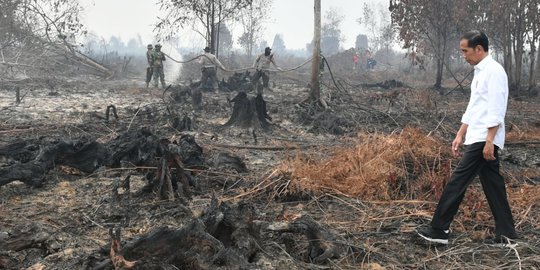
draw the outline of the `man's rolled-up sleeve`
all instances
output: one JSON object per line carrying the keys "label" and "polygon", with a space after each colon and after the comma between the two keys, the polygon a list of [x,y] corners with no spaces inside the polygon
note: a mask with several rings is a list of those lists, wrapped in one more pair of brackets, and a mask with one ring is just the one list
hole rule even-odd
{"label": "man's rolled-up sleeve", "polygon": [[503,73],[502,74],[498,73],[493,74],[489,79],[488,84],[488,114],[487,118],[485,122],[487,126],[485,127],[488,128],[498,126],[504,122],[506,112],[508,96],[508,83],[506,74],[504,74],[504,71],[498,71]]}

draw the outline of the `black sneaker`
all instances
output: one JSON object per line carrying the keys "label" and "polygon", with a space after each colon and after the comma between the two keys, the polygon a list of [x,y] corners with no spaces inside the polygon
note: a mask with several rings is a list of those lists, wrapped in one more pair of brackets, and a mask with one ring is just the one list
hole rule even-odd
{"label": "black sneaker", "polygon": [[449,232],[447,229],[446,231],[428,226],[430,227],[425,227],[417,229],[417,234],[426,240],[430,242],[441,244],[448,244],[448,238]]}

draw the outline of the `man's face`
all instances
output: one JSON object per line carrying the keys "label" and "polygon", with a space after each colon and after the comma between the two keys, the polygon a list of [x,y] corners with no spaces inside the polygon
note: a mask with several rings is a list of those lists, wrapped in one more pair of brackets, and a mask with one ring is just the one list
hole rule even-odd
{"label": "man's face", "polygon": [[460,48],[462,52],[463,57],[469,64],[474,65],[478,64],[483,58],[484,51],[480,45],[478,45],[474,48],[469,47],[468,44],[468,40],[464,39],[463,38],[460,42]]}

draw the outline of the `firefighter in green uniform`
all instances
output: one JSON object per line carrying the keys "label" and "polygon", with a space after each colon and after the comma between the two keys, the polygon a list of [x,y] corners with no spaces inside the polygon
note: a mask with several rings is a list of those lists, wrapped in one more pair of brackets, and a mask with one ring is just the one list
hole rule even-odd
{"label": "firefighter in green uniform", "polygon": [[156,44],[154,50],[152,54],[152,63],[153,73],[154,87],[158,89],[158,80],[161,82],[162,88],[165,88],[164,71],[163,67],[163,63],[166,59],[165,55],[161,50],[161,46],[160,44]]}
{"label": "firefighter in green uniform", "polygon": [[146,71],[146,86],[148,89],[150,81],[152,80],[153,70],[153,63],[152,58],[153,50],[153,46],[152,44],[148,44],[147,46],[147,50],[146,55],[148,65]]}

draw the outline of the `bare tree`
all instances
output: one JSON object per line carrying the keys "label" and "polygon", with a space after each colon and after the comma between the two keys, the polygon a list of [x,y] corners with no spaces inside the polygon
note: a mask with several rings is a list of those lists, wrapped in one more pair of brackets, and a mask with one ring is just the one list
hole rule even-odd
{"label": "bare tree", "polygon": [[321,28],[321,48],[325,54],[333,54],[339,52],[342,42],[344,38],[341,32],[341,25],[344,19],[344,15],[339,11],[335,8],[330,8],[325,14],[324,23]]}
{"label": "bare tree", "polygon": [[50,66],[55,62],[51,57],[66,52],[62,48],[73,50],[76,46],[75,38],[85,33],[83,26],[79,21],[79,15],[82,10],[77,1],[61,0],[35,1],[30,0],[0,0],[0,72],[4,73],[16,70],[14,73],[30,71],[48,71]]}
{"label": "bare tree", "polygon": [[253,0],[160,0],[161,7],[166,13],[165,17],[161,18],[159,23],[155,26],[159,36],[162,35],[167,39],[175,35],[178,27],[184,27],[196,21],[202,25],[204,32],[197,32],[204,38],[211,48],[211,53],[216,53],[218,44],[217,41],[219,24],[234,17],[239,12],[248,7],[252,4]]}
{"label": "bare tree", "polygon": [[[357,49],[363,48],[368,49],[369,48],[376,52],[385,49],[386,59],[387,60],[391,50],[390,49],[395,43],[395,35],[396,37],[395,29],[392,24],[390,19],[390,15],[387,9],[382,6],[382,4],[370,4],[364,3],[362,10],[362,17],[356,19],[357,22],[365,27],[369,36],[369,42],[370,48],[366,45],[362,46],[356,46]],[[367,40],[365,40],[364,44],[367,44]]]}
{"label": "bare tree", "polygon": [[252,5],[242,10],[239,21],[241,22],[243,28],[243,32],[238,39],[239,44],[243,47],[248,57],[251,58],[253,55],[253,51],[256,47],[259,42],[262,35],[262,31],[264,30],[264,24],[269,18],[272,1],[270,0],[253,0]]}

